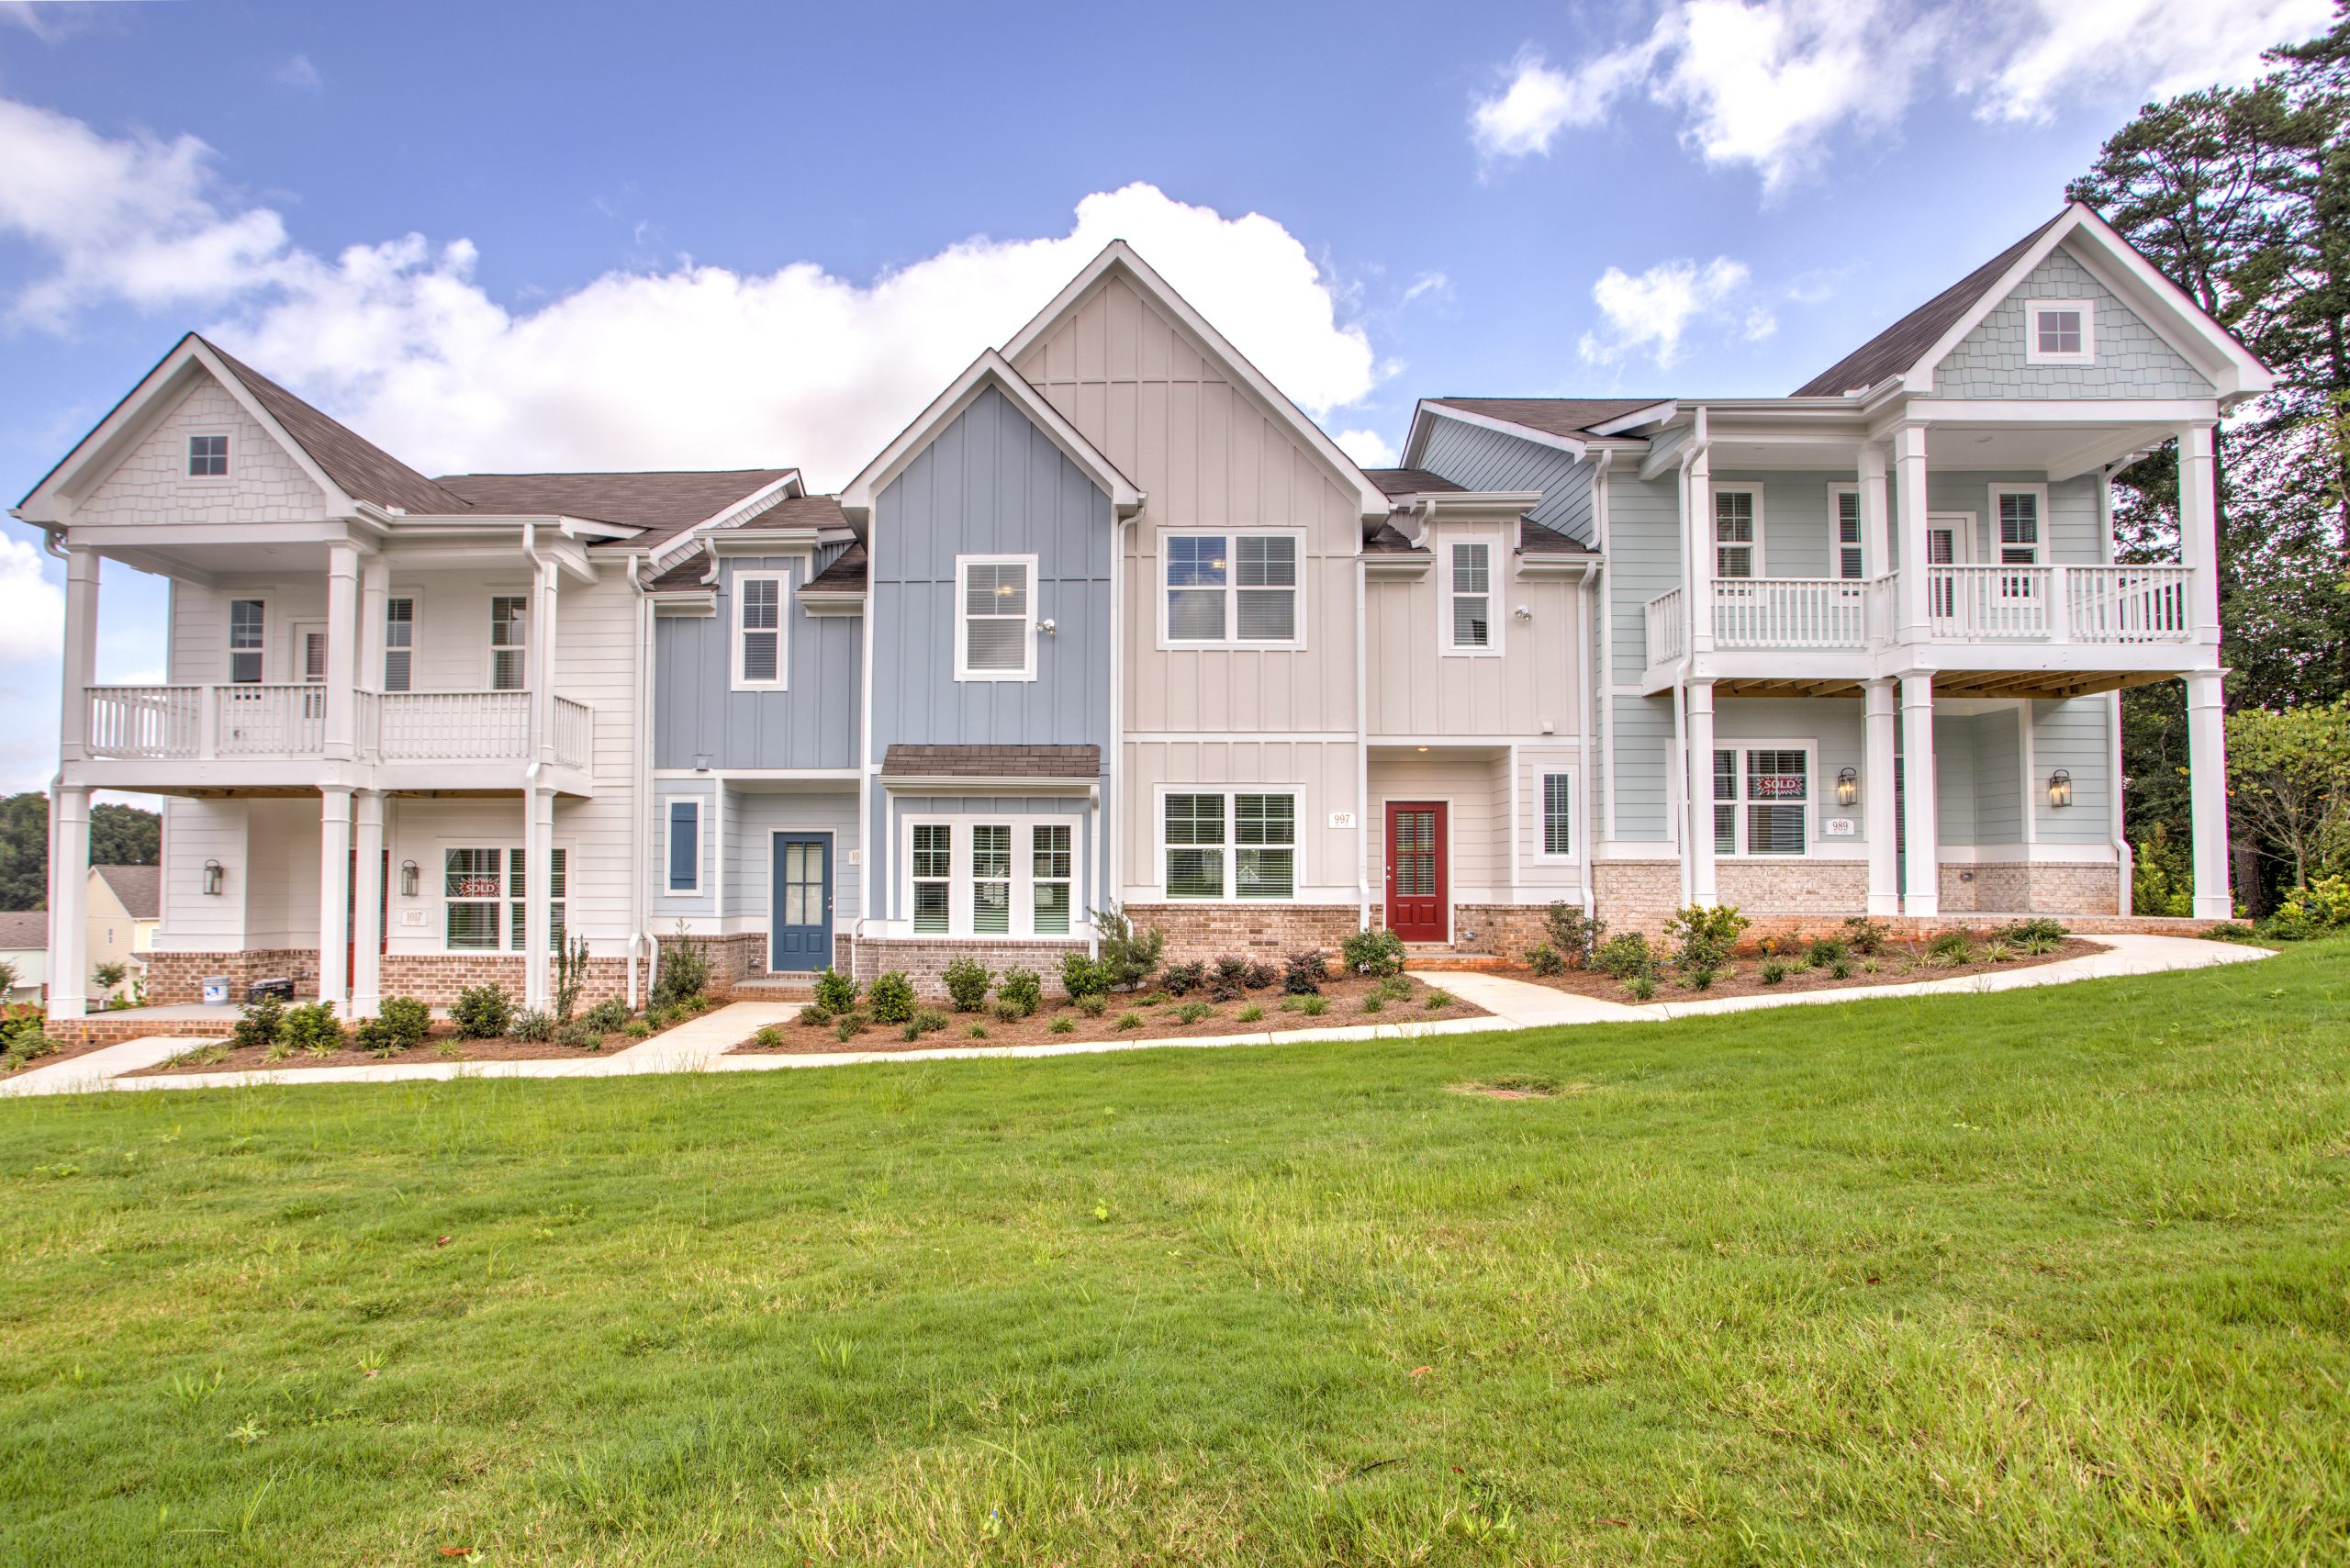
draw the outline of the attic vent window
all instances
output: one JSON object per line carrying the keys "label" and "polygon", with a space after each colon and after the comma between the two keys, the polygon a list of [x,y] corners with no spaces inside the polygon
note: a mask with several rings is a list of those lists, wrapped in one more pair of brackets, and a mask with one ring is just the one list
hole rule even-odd
{"label": "attic vent window", "polygon": [[2027,304],[2026,340],[2026,362],[2034,364],[2086,364],[2094,362],[2093,306],[2087,300],[2038,300]]}
{"label": "attic vent window", "polygon": [[188,474],[192,476],[226,476],[229,472],[229,437],[224,434],[193,435],[188,438]]}

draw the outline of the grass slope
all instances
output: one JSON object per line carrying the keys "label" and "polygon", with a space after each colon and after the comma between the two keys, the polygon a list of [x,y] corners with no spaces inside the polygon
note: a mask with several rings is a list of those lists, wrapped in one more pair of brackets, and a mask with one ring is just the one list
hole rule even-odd
{"label": "grass slope", "polygon": [[[2237,969],[1978,998],[1866,1002],[1672,1024],[1438,1040],[719,1076],[126,1094],[0,1103],[0,1562],[215,1563],[521,1562],[2314,1562],[2350,1560],[2350,946],[2329,943]],[[1460,1081],[1536,1078],[1572,1092],[1506,1102],[1446,1092]]]}

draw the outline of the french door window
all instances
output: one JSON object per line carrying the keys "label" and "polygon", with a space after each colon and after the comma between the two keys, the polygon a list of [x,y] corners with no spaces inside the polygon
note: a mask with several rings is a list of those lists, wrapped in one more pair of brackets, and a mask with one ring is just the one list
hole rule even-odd
{"label": "french door window", "polygon": [[520,690],[525,687],[527,676],[528,597],[523,595],[497,595],[490,600],[491,686],[496,690]]}
{"label": "french door window", "polygon": [[1173,533],[1163,536],[1161,555],[1165,639],[1170,644],[1194,646],[1293,645],[1300,634],[1300,535],[1292,531],[1208,534]]}
{"label": "french door window", "polygon": [[1720,855],[1800,857],[1807,852],[1809,803],[1810,758],[1804,748],[1720,748],[1714,752],[1713,780],[1715,851]]}
{"label": "french door window", "polygon": [[1169,793],[1164,799],[1162,819],[1162,865],[1167,897],[1180,900],[1285,899],[1295,897],[1297,801],[1294,791],[1188,791]]}

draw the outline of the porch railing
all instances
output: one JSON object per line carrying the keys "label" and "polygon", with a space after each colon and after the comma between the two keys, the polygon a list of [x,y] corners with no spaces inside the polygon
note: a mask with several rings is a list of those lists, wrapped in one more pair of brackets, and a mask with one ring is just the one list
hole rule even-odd
{"label": "porch railing", "polygon": [[125,759],[194,759],[199,753],[207,689],[197,685],[140,687],[89,687],[84,745],[92,756]]}
{"label": "porch railing", "polygon": [[1824,578],[1717,579],[1713,584],[1713,634],[1716,646],[1722,649],[1836,649],[1862,647],[1865,637],[1865,583],[1857,579]]}
{"label": "porch railing", "polygon": [[385,761],[520,759],[527,755],[529,739],[529,693],[520,690],[480,692],[403,692],[381,694],[382,716],[376,748]]}
{"label": "porch railing", "polygon": [[[125,686],[85,688],[85,747],[93,757],[143,761],[205,760],[221,757],[318,757],[325,755],[327,688],[308,683]],[[522,761],[530,756],[530,694],[524,691],[376,693],[354,691],[354,746],[360,758],[396,762]],[[584,768],[592,761],[592,710],[584,703],[559,696],[553,700],[553,747],[557,762]]]}
{"label": "porch railing", "polygon": [[326,694],[324,686],[313,684],[241,684],[213,687],[216,704],[215,749],[218,756],[313,756],[324,753]]}
{"label": "porch railing", "polygon": [[586,767],[589,764],[592,743],[592,711],[587,705],[558,696],[554,700],[554,750],[556,762],[566,767]]}
{"label": "porch railing", "polygon": [[2191,568],[2176,566],[2119,566],[2064,567],[2069,631],[2076,641],[2114,644],[2186,641],[2193,634],[2188,608]]}
{"label": "porch railing", "polygon": [[1681,657],[1686,645],[1683,589],[1674,588],[1648,600],[1644,610],[1647,662],[1652,666]]}

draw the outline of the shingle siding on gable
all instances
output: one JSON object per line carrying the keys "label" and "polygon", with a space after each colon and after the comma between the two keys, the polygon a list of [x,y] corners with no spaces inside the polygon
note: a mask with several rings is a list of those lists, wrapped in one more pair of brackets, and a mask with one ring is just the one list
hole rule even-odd
{"label": "shingle siding on gable", "polygon": [[[74,521],[88,523],[227,523],[312,520],[325,515],[325,497],[305,471],[219,384],[207,378],[196,384],[133,451],[81,502]],[[189,435],[225,432],[229,438],[229,472],[225,478],[196,478],[187,474]]]}
{"label": "shingle siding on gable", "polygon": [[[1934,368],[1934,397],[1964,399],[2031,398],[2204,398],[2215,396],[2212,385],[2062,248],[2051,253]],[[2077,365],[2037,365],[2026,364],[2026,301],[2049,298],[2091,300],[2094,305],[2095,363]]]}
{"label": "shingle siding on gable", "polygon": [[[697,756],[708,756],[715,768],[852,768],[856,767],[863,622],[856,616],[811,617],[793,597],[809,574],[805,556],[722,558],[716,616],[657,616],[655,622],[655,767],[691,767]],[[736,608],[733,582],[744,572],[784,572],[788,577],[781,607],[787,640],[786,690],[732,690],[732,662]],[[839,553],[833,545],[817,556],[818,571]]]}
{"label": "shingle siding on gable", "polygon": [[1545,499],[1528,514],[1537,521],[1587,544],[1596,543],[1593,521],[1591,465],[1559,449],[1449,419],[1435,419],[1418,465],[1472,491],[1541,491]]}

